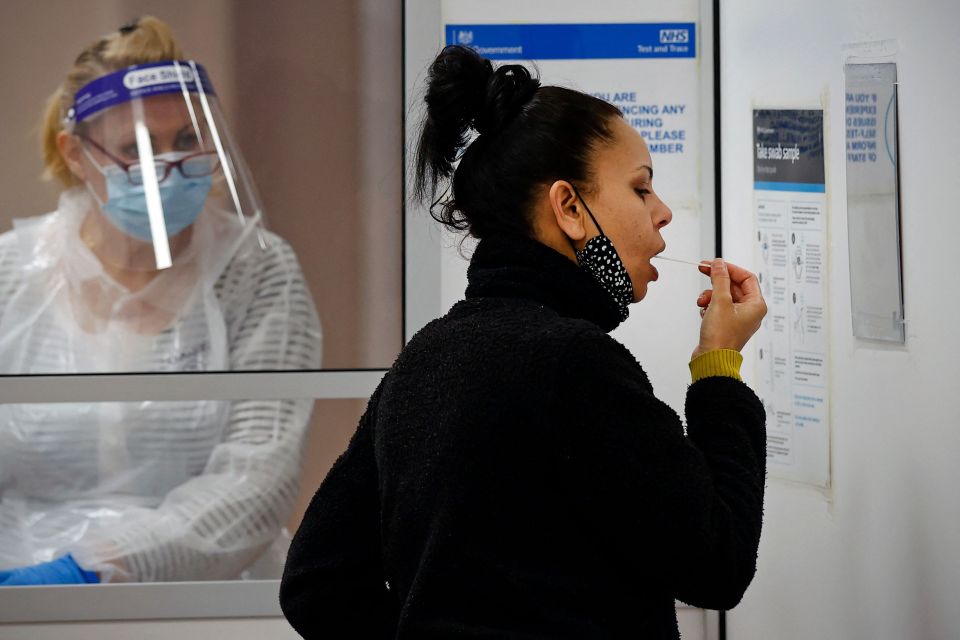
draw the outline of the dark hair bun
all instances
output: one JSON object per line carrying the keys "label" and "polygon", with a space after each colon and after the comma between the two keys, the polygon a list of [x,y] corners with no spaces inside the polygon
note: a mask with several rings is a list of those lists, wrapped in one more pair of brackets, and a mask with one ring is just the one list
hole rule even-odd
{"label": "dark hair bun", "polygon": [[450,176],[459,150],[466,145],[471,127],[482,135],[491,135],[499,132],[533,95],[540,85],[522,65],[505,65],[494,71],[492,63],[470,48],[459,45],[451,45],[444,48],[429,68],[426,96],[427,113],[420,141],[416,186],[418,194],[434,188],[438,180]]}
{"label": "dark hair bun", "polygon": [[518,112],[532,97],[540,85],[539,80],[532,77],[527,68],[521,65],[505,65],[498,68],[487,81],[484,104],[472,123],[479,134],[495,133],[503,128],[510,118]]}

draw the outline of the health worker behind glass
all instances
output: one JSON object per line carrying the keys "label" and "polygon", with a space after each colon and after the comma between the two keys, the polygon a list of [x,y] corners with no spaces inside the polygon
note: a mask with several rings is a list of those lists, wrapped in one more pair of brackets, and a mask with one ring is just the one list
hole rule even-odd
{"label": "health worker behind glass", "polygon": [[303,637],[510,638],[678,638],[674,599],[705,608],[728,609],[737,604],[754,575],[761,524],[765,469],[765,414],[760,401],[739,378],[740,350],[757,329],[766,310],[754,275],[718,259],[701,267],[713,284],[696,302],[704,311],[686,402],[687,434],[676,412],[655,397],[645,372],[627,349],[607,334],[627,319],[629,304],[641,301],[659,274],[649,261],[666,247],[660,234],[673,215],[654,190],[652,157],[643,139],[611,104],[570,89],[541,85],[520,65],[496,68],[466,47],[445,48],[430,68],[426,117],[416,157],[419,194],[432,197],[441,183],[452,176],[452,192],[436,215],[442,223],[480,239],[469,266],[466,298],[411,339],[371,399],[352,441],[320,487],[291,545],[281,589],[283,612]]}
{"label": "health worker behind glass", "polygon": [[[296,258],[288,244],[263,228],[259,203],[247,169],[223,119],[209,78],[201,65],[185,60],[167,24],[146,16],[101,39],[82,52],[49,103],[41,139],[48,173],[65,185],[54,213],[15,221],[13,230],[0,237],[0,367],[9,374],[61,374],[81,372],[175,372],[213,370],[311,369],[320,366],[321,333],[318,319]],[[297,493],[301,450],[311,407],[310,401],[259,401],[117,402],[5,405],[0,412],[0,585],[235,578],[276,541]]]}

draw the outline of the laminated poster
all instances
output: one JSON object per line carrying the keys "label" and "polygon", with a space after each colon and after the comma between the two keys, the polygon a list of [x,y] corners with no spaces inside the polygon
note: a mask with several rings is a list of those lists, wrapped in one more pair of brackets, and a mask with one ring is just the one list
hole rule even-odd
{"label": "laminated poster", "polygon": [[756,336],[757,391],[765,406],[767,417],[767,458],[769,475],[826,488],[830,483],[829,453],[830,439],[828,381],[828,267],[823,120],[823,110],[763,109],[753,111],[754,137],[754,263],[769,312]]}

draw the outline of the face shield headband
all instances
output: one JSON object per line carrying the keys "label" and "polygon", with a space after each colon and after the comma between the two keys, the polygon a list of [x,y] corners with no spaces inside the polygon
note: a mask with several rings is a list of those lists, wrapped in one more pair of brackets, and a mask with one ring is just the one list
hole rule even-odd
{"label": "face shield headband", "polygon": [[629,314],[628,306],[633,300],[634,293],[631,280],[627,271],[611,240],[607,237],[575,185],[571,182],[573,190],[597,228],[600,234],[587,241],[582,250],[574,249],[578,264],[594,277],[615,302],[619,310],[621,322],[626,320]]}
{"label": "face shield headband", "polygon": [[74,102],[65,117],[65,126],[71,133],[75,125],[111,107],[134,100],[162,94],[180,94],[186,97],[190,94],[215,95],[205,68],[201,65],[191,61],[178,61],[173,60],[132,66],[96,79],[85,85],[74,95]]}

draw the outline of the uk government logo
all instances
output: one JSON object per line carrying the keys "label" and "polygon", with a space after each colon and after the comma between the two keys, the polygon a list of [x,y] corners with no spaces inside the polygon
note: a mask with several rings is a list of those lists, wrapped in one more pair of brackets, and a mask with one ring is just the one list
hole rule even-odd
{"label": "uk government logo", "polygon": [[474,39],[474,35],[472,31],[464,30],[459,30],[456,37],[458,43],[464,45],[468,45],[472,44]]}

